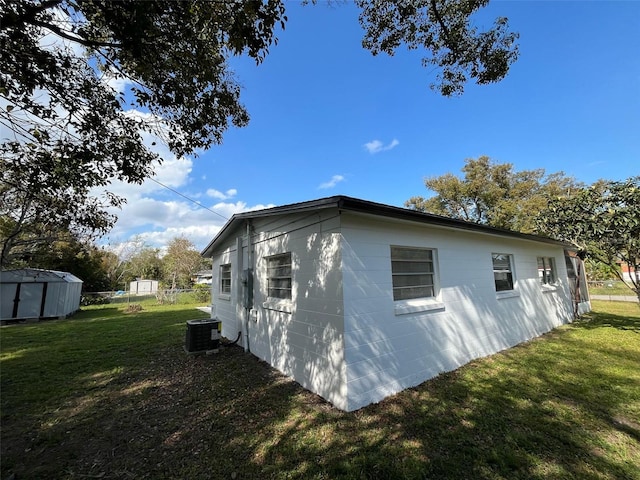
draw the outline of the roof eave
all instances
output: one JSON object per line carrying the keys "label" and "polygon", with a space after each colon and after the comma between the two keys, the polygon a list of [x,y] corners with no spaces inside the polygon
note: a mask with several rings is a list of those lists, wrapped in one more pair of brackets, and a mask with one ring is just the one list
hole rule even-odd
{"label": "roof eave", "polygon": [[211,257],[215,247],[229,235],[235,225],[246,219],[308,211],[313,209],[336,208],[341,210],[355,212],[369,215],[389,217],[397,219],[467,231],[484,233],[504,237],[508,237],[561,246],[565,248],[571,248],[570,244],[546,237],[518,232],[464,221],[451,218],[378,203],[346,196],[333,196],[310,201],[286,205],[265,209],[234,214],[227,222],[220,231],[200,254],[205,257]]}

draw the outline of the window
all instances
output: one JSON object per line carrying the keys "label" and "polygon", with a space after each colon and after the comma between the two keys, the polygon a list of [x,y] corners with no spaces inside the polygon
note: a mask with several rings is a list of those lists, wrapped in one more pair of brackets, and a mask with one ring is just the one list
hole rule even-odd
{"label": "window", "polygon": [[418,298],[431,297],[435,297],[434,268],[434,255],[433,250],[418,248],[391,246],[391,258],[393,293],[394,301]]}
{"label": "window", "polygon": [[224,264],[220,266],[220,293],[225,294],[231,294],[231,264]]}
{"label": "window", "polygon": [[512,264],[511,255],[500,253],[492,253],[493,270],[494,274],[495,287],[497,292],[513,290],[514,288]]}
{"label": "window", "polygon": [[281,254],[265,258],[267,261],[267,279],[268,297],[283,299],[292,299],[292,270],[291,253],[290,253]]}
{"label": "window", "polygon": [[537,260],[538,270],[538,274],[540,281],[541,285],[552,285],[556,283],[556,279],[554,259],[549,257],[538,257]]}

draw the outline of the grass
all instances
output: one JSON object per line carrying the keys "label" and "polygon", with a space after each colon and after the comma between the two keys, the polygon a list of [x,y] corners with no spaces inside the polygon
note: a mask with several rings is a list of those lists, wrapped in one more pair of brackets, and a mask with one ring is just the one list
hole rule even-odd
{"label": "grass", "polygon": [[603,282],[591,282],[589,285],[589,291],[591,295],[602,295],[625,296],[635,296],[635,292],[626,284],[621,281],[605,281]]}
{"label": "grass", "polygon": [[504,352],[479,360],[354,413],[342,413],[237,347],[226,347],[218,355],[189,357],[182,350],[186,320],[206,316],[189,305],[157,306],[143,304],[143,312],[125,315],[123,306],[93,307],[68,320],[6,327],[1,330],[2,434],[0,479],[15,474],[18,479],[140,478],[239,479],[247,478],[376,479],[398,478],[559,479],[640,479],[640,307],[620,302],[593,302],[595,312],[575,323]]}

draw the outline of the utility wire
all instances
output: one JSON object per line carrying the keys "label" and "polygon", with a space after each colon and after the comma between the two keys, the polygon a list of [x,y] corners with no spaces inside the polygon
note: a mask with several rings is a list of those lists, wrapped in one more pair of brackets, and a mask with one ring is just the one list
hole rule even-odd
{"label": "utility wire", "polygon": [[214,214],[222,218],[226,221],[230,219],[221,214],[207,207],[174,189],[165,185],[159,181],[153,178],[149,177],[149,179],[163,187],[167,189],[189,201],[204,209],[209,211]]}

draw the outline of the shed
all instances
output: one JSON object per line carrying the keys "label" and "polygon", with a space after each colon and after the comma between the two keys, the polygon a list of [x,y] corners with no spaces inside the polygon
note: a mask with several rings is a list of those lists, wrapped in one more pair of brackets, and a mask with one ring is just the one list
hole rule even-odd
{"label": "shed", "polygon": [[130,282],[130,293],[136,295],[149,295],[156,294],[158,290],[158,280],[142,279],[138,279],[138,280]]}
{"label": "shed", "polygon": [[0,318],[3,322],[15,320],[53,318],[65,317],[77,311],[80,305],[82,281],[71,273],[38,269],[27,268],[23,269],[0,271]]}
{"label": "shed", "polygon": [[244,348],[344,411],[355,410],[471,361],[528,340],[574,319],[574,297],[580,312],[591,308],[586,294],[572,294],[576,269],[571,267],[580,259],[567,257],[567,245],[551,239],[523,234],[344,196],[337,196],[234,215],[201,253],[212,260],[212,317],[222,321],[222,335],[233,339],[240,333]]}

